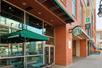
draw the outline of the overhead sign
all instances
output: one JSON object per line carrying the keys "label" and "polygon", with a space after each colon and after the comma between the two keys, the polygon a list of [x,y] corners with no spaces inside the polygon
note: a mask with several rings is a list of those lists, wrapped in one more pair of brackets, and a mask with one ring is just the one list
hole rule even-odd
{"label": "overhead sign", "polygon": [[86,24],[85,27],[85,29],[90,29],[91,25],[90,24]]}
{"label": "overhead sign", "polygon": [[81,34],[82,32],[81,28],[79,27],[75,27],[73,30],[72,34],[75,36],[77,36]]}
{"label": "overhead sign", "polygon": [[86,24],[90,23],[90,18],[88,17],[86,17]]}

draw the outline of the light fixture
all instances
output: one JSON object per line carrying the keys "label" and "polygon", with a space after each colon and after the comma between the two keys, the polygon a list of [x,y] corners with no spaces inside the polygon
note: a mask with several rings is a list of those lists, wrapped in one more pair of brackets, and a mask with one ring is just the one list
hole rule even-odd
{"label": "light fixture", "polygon": [[13,8],[9,7],[10,10]]}
{"label": "light fixture", "polygon": [[101,17],[102,17],[102,0],[100,0],[99,8],[98,11],[99,9],[98,16]]}
{"label": "light fixture", "polygon": [[52,23],[54,20],[51,20]]}
{"label": "light fixture", "polygon": [[25,2],[23,2],[22,5],[25,6],[28,4]]}
{"label": "light fixture", "polygon": [[43,13],[39,12],[38,12],[39,15]]}

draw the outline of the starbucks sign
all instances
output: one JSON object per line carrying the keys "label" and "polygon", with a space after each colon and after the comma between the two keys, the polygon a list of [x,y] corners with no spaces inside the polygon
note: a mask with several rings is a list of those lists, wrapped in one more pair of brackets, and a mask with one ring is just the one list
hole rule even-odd
{"label": "starbucks sign", "polygon": [[72,32],[73,35],[76,36],[80,35],[82,33],[82,29],[79,27],[75,27]]}

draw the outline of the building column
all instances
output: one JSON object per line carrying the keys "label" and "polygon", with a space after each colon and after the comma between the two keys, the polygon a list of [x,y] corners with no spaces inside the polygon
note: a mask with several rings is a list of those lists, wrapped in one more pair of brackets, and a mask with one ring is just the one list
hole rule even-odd
{"label": "building column", "polygon": [[63,25],[55,27],[55,43],[56,41],[55,48],[55,64],[58,65],[66,66],[71,63],[72,63],[72,35],[69,31],[69,27],[68,26],[70,25]]}
{"label": "building column", "polygon": [[85,38],[84,40],[80,40],[80,57],[87,57],[88,55],[88,44],[87,46],[88,42]]}
{"label": "building column", "polygon": [[80,40],[76,40],[76,56],[79,57],[80,57]]}

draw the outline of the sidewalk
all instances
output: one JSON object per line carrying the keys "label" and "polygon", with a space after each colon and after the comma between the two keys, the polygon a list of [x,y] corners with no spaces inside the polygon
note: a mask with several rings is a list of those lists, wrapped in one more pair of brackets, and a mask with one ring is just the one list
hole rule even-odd
{"label": "sidewalk", "polygon": [[55,67],[57,66],[51,68],[102,68],[102,54],[99,55],[92,55],[88,57],[77,62],[72,64],[67,67]]}

